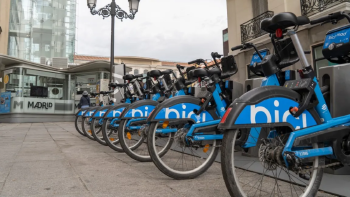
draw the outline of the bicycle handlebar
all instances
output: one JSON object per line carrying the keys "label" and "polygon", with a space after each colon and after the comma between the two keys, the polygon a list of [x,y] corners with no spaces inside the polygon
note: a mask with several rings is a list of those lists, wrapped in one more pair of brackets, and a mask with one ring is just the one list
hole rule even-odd
{"label": "bicycle handlebar", "polygon": [[233,51],[241,49],[243,49],[243,45],[237,45],[239,46],[232,47],[231,50]]}
{"label": "bicycle handlebar", "polygon": [[198,59],[188,62],[188,64],[194,64],[194,63],[198,64],[203,63],[204,64],[206,68],[208,68],[205,60],[201,59]]}
{"label": "bicycle handlebar", "polygon": [[322,17],[311,21],[310,22],[311,25],[322,23],[329,22],[333,20],[334,20],[338,21],[343,19],[346,18],[347,18],[350,23],[350,16],[346,13],[342,11],[341,11],[339,12],[332,13],[327,16]]}

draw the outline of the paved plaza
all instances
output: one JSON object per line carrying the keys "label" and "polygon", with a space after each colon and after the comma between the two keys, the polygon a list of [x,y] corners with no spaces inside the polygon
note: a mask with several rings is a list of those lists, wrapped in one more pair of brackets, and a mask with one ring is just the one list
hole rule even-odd
{"label": "paved plaza", "polygon": [[123,153],[118,153],[109,148],[80,135],[75,129],[73,122],[63,122],[59,123],[33,123],[11,124],[0,124],[0,196],[6,197],[17,196],[31,196],[35,197],[48,196],[82,196],[86,197],[123,196],[189,196],[193,197],[216,196],[222,197],[229,196],[221,174],[220,163],[215,163],[204,175],[192,180],[174,180],[164,175],[151,163],[142,163],[133,160]]}
{"label": "paved plaza", "polygon": [[59,123],[33,123],[11,124],[0,124],[0,197],[21,196],[31,196],[35,197],[48,196],[82,196],[86,197],[129,196],[202,196],[229,196],[223,181],[219,163],[212,166],[207,173],[193,180],[173,180],[164,175],[151,163],[142,163],[133,160],[123,153],[118,153],[109,148],[80,135],[75,129],[73,122],[63,122]]}

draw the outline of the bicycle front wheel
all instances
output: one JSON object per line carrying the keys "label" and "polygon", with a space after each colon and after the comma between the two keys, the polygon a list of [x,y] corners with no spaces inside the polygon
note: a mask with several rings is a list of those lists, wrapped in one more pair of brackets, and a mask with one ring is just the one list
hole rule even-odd
{"label": "bicycle front wheel", "polygon": [[[238,139],[240,134],[241,133],[237,130],[225,132],[221,152],[221,161],[223,177],[227,188],[231,196],[239,197],[248,196],[296,196],[311,197],[318,196],[317,192],[322,179],[323,171],[322,169],[317,167],[324,165],[325,161],[324,157],[315,157],[304,161],[306,165],[303,167],[311,169],[312,172],[305,174],[303,179],[300,175],[296,173],[280,163],[285,161],[278,159],[283,149],[284,143],[288,138],[289,134],[283,138],[282,136],[274,139],[268,140],[260,145],[258,151],[260,157],[249,157],[249,153],[242,153],[244,152]],[[261,131],[267,134],[270,129],[262,128]],[[319,144],[312,144],[312,148],[318,148]],[[275,155],[278,161],[271,159],[271,155]]]}
{"label": "bicycle front wheel", "polygon": [[108,119],[103,121],[102,132],[103,138],[107,145],[112,149],[118,152],[123,152],[123,150],[121,146],[120,146],[118,134],[118,127],[111,124],[112,123],[112,119]]}
{"label": "bicycle front wheel", "polygon": [[96,141],[102,145],[107,146],[107,144],[104,139],[102,133],[102,129],[103,121],[106,121],[104,120],[98,119],[94,119],[91,125],[92,136],[93,136]]}
{"label": "bicycle front wheel", "polygon": [[183,128],[178,129],[177,132],[172,133],[174,142],[170,148],[166,155],[160,155],[159,153],[163,148],[165,146],[157,142],[159,135],[156,131],[158,127],[158,122],[153,122],[155,123],[151,123],[150,128],[148,134],[148,145],[149,153],[154,163],[161,172],[170,177],[176,179],[190,179],[195,178],[205,172],[213,163],[218,153],[219,149],[220,140],[199,141],[188,144],[186,136],[188,130]]}
{"label": "bicycle front wheel", "polygon": [[75,120],[75,127],[79,134],[83,135],[84,137],[85,135],[85,134],[82,130],[82,118],[83,120],[82,116],[77,116]]}
{"label": "bicycle front wheel", "polygon": [[[133,124],[132,123],[131,127],[141,127],[138,129],[131,130],[126,127],[128,120],[122,120],[120,124],[119,131],[118,129],[120,143],[124,150],[127,155],[136,160],[142,162],[150,162],[152,161],[148,151],[147,140],[148,124],[143,124],[146,122]],[[173,140],[173,134],[168,134],[161,137],[162,138],[157,138],[157,144],[162,144],[163,146],[159,152],[160,156],[164,155],[169,149],[172,144]]]}

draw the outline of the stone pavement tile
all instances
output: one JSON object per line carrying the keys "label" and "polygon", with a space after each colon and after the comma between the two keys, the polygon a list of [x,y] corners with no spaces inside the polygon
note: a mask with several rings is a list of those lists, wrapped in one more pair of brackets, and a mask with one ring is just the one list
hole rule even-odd
{"label": "stone pavement tile", "polygon": [[79,138],[75,137],[76,138],[66,139],[55,139],[55,143],[60,147],[64,147],[66,148],[70,146],[82,145],[86,145],[86,142],[84,141]]}
{"label": "stone pavement tile", "polygon": [[80,152],[64,153],[65,157],[65,158],[71,165],[76,166],[85,166],[83,165],[92,166],[97,166],[109,164],[113,164],[121,161],[116,160],[115,158],[111,157],[104,153],[98,152],[93,152],[83,151],[85,152]]}
{"label": "stone pavement tile", "polygon": [[[0,182],[4,182],[6,179],[10,171],[13,164],[13,162],[12,161],[8,161],[0,160]],[[0,184],[0,189],[2,186],[2,184]]]}
{"label": "stone pavement tile", "polygon": [[[80,193],[68,194],[58,194],[50,195],[50,197],[93,197],[93,195],[89,192],[78,192]],[[25,197],[47,197],[47,195],[43,195],[37,194],[39,195],[30,195]]]}
{"label": "stone pavement tile", "polygon": [[60,153],[51,154],[49,153],[29,153],[31,154],[19,155],[15,158],[15,162],[33,161],[40,161],[57,160],[61,160],[65,159],[64,154]]}
{"label": "stone pavement tile", "polygon": [[198,197],[211,196],[229,197],[230,196],[226,188],[223,180],[219,181],[220,180],[208,180],[197,178],[196,179],[186,180],[174,180],[170,182],[167,182],[166,185],[184,196]]}
{"label": "stone pavement tile", "polygon": [[105,191],[91,191],[94,197],[124,197],[128,196],[141,197],[183,197],[185,196],[171,189],[164,185],[155,185],[151,184],[147,185],[137,185],[133,184],[127,185],[123,185],[123,186],[116,184],[113,190]]}
{"label": "stone pavement tile", "polygon": [[[22,155],[35,154],[56,154],[61,152],[59,148],[56,146],[57,147],[51,146],[47,146],[49,147],[34,147],[22,148],[18,153],[18,155]],[[53,141],[52,143],[54,143]]]}
{"label": "stone pavement tile", "polygon": [[75,196],[84,196],[89,193],[86,189],[82,183],[79,178],[75,177],[65,178],[39,179],[33,178],[29,180],[20,179],[16,180],[7,180],[0,195],[1,196],[12,197],[12,196],[16,197],[21,196],[58,196],[62,195]]}
{"label": "stone pavement tile", "polygon": [[35,161],[17,162],[13,165],[10,173],[7,179],[7,183],[9,181],[16,181],[21,180],[32,181],[33,179],[38,180],[40,179],[47,180],[55,178],[59,178],[76,177],[76,175],[72,169],[70,164],[67,161],[63,160],[54,160],[52,161]]}

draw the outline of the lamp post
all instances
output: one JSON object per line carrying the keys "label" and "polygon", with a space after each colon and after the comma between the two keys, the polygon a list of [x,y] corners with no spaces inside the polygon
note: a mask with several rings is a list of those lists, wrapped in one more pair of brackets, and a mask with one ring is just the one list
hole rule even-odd
{"label": "lamp post", "polygon": [[[127,19],[134,19],[136,13],[137,13],[139,5],[140,0],[128,0],[129,4],[130,12],[130,14],[129,14],[120,8],[115,2],[115,0],[112,0],[112,2],[104,7],[98,10],[95,9],[97,0],[87,0],[87,4],[89,8],[92,15],[99,15],[103,17],[103,19],[112,16],[111,25],[111,47],[110,68],[110,83],[113,82],[112,72],[114,63],[114,33],[115,17],[120,20]],[[124,65],[124,75],[126,75],[126,71],[125,64]]]}

